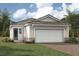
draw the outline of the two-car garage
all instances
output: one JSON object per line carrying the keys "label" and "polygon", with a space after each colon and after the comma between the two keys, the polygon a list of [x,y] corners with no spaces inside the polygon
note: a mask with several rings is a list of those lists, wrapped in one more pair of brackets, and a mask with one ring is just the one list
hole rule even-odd
{"label": "two-car garage", "polygon": [[64,42],[64,30],[62,29],[41,29],[39,30],[40,29],[36,30],[35,35],[36,39],[35,37],[35,43],[49,43],[60,42]]}

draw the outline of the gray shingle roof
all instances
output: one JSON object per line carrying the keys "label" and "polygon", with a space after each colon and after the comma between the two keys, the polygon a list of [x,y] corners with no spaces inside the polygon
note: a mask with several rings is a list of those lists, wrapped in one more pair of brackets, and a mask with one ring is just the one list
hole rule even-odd
{"label": "gray shingle roof", "polygon": [[[20,21],[13,24],[11,25],[23,25],[27,23],[48,23],[59,24],[63,24],[63,22],[62,21],[58,21],[60,20],[58,19],[53,16],[49,14],[48,15],[41,17],[37,19],[31,18]],[[45,21],[42,20],[47,18],[51,18],[51,20],[55,20],[57,22],[52,22],[50,21],[51,22]]]}
{"label": "gray shingle roof", "polygon": [[29,22],[31,22],[36,19],[32,18],[28,18],[30,19],[27,19],[14,23],[14,25],[23,25]]}
{"label": "gray shingle roof", "polygon": [[10,23],[11,25],[17,23],[15,22],[11,20],[10,19]]}

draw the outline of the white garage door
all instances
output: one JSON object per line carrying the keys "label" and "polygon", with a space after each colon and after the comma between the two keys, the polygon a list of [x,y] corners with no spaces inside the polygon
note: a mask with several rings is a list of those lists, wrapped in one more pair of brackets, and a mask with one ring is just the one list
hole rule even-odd
{"label": "white garage door", "polygon": [[38,43],[48,43],[59,42],[63,42],[64,41],[63,37],[64,35],[63,34],[63,30],[36,30],[36,37],[35,42]]}

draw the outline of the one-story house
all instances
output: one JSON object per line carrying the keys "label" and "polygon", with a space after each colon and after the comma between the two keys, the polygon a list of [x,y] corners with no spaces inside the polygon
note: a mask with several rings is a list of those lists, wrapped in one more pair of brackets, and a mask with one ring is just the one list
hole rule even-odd
{"label": "one-story house", "polygon": [[64,41],[68,40],[69,36],[69,30],[70,24],[63,22],[53,16],[52,16],[48,14],[48,15],[41,17],[37,19],[31,18],[27,19],[17,22],[11,24],[10,27],[10,39],[13,40],[15,41],[13,42],[23,42],[25,40],[27,42],[33,42],[34,41],[36,43],[49,43],[62,42],[66,42]]}

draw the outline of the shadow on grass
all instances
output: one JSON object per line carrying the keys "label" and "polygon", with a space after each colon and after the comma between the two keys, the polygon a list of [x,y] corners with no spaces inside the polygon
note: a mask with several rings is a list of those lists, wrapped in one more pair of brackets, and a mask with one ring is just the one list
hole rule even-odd
{"label": "shadow on grass", "polygon": [[0,46],[0,56],[32,56],[32,54],[33,50],[31,49],[27,49],[17,48],[13,48],[6,46]]}

